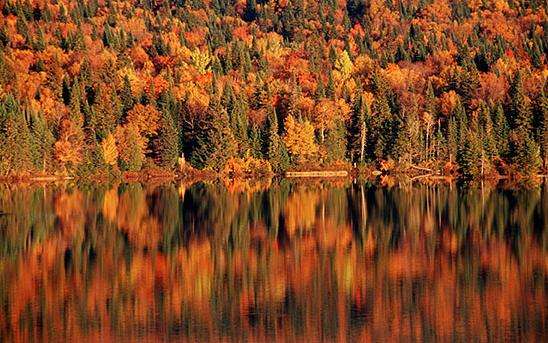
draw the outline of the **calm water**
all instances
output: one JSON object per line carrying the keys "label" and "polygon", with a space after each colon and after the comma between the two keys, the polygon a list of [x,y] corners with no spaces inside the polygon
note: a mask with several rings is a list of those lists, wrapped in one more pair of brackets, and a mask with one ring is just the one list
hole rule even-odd
{"label": "calm water", "polygon": [[462,191],[446,186],[385,189],[365,184],[296,184],[285,181],[281,183],[196,184],[192,186],[175,184],[151,185],[131,184],[91,187],[65,186],[29,187],[0,186],[0,310],[0,341],[54,340],[58,341],[135,340],[287,341],[454,340],[459,341],[515,339],[532,342],[545,339],[546,322],[548,197],[546,186],[533,190],[513,191],[491,188]]}

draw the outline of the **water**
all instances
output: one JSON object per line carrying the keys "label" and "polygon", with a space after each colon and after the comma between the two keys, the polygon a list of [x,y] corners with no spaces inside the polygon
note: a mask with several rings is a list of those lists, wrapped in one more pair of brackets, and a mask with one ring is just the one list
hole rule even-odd
{"label": "water", "polygon": [[283,183],[251,183],[178,185],[127,184],[112,186],[1,186],[0,192],[0,277],[0,341],[30,340],[79,341],[179,340],[188,341],[262,341],[495,340],[543,341],[546,326],[547,244],[548,202],[546,188],[515,191],[487,187],[466,191],[447,186],[422,186],[386,189],[365,184]]}

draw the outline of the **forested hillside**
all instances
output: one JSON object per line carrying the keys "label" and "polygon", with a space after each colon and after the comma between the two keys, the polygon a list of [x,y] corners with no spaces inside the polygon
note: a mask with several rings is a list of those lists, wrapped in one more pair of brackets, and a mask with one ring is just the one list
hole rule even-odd
{"label": "forested hillside", "polygon": [[548,28],[545,1],[353,0],[194,0],[80,1],[10,0],[1,3],[0,31],[0,176],[58,174],[87,176],[133,172],[157,167],[169,170],[188,165],[198,169],[273,172],[309,166],[362,165],[404,171],[412,167],[457,174],[469,179],[486,174],[512,174],[533,175],[547,170],[548,161],[547,41]]}

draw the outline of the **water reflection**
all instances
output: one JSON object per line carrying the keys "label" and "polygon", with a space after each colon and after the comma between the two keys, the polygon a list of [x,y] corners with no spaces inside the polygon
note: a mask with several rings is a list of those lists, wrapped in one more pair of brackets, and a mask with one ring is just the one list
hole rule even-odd
{"label": "water reflection", "polygon": [[22,187],[2,186],[0,193],[0,341],[57,340],[103,340],[146,339],[290,341],[347,341],[431,339],[445,340],[491,340],[510,339],[541,341],[546,327],[546,293],[548,200],[546,189],[512,191],[489,188],[462,191],[443,186],[386,189],[364,184],[298,184],[285,181],[278,183],[197,184],[190,186],[171,184],[155,185],[125,184],[117,186],[78,187],[72,186]]}

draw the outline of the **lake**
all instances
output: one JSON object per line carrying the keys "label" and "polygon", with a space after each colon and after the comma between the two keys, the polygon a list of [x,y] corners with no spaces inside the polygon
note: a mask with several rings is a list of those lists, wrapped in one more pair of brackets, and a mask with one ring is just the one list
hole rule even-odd
{"label": "lake", "polygon": [[439,340],[443,341],[496,340],[543,341],[546,324],[548,194],[546,184],[534,189],[510,190],[488,186],[465,189],[447,185],[382,188],[365,182],[306,182],[280,181],[182,184],[172,183],[159,184],[0,186],[0,341],[131,341],[135,340],[224,341],[354,341]]}

